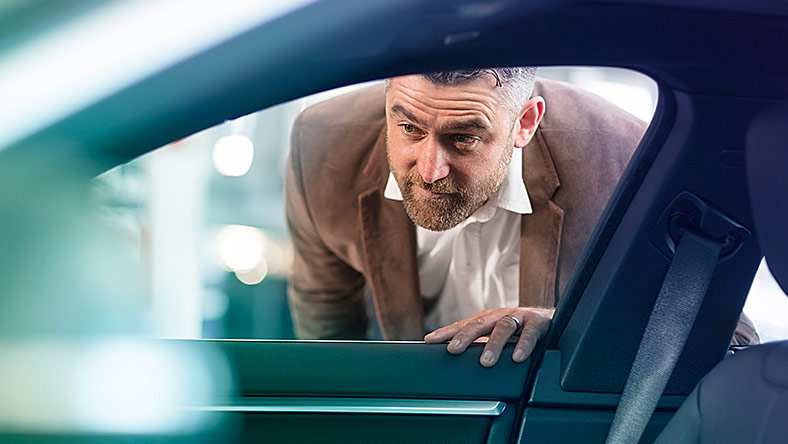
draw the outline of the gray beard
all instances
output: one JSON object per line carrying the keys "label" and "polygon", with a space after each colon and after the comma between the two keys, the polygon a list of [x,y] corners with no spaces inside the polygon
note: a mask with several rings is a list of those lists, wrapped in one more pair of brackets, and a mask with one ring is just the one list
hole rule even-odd
{"label": "gray beard", "polygon": [[[506,175],[511,159],[512,150],[499,163],[488,180],[475,189],[471,189],[455,182],[450,175],[433,183],[426,183],[415,170],[406,173],[405,177],[398,177],[394,174],[403,197],[403,206],[411,221],[418,226],[431,231],[445,231],[457,226],[487,202],[494,193],[498,191]],[[431,199],[416,195],[413,189],[415,184],[429,191],[440,193],[451,193],[443,198]],[[389,160],[390,171],[393,171]]]}

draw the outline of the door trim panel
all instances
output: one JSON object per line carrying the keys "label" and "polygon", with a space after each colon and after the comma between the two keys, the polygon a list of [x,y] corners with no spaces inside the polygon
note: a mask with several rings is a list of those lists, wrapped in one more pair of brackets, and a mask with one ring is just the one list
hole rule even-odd
{"label": "door trim panel", "polygon": [[187,410],[196,411],[246,413],[336,413],[421,415],[486,416],[493,417],[501,415],[506,407],[506,402],[496,401],[422,399],[353,398],[292,397],[256,397],[252,398],[237,398],[225,403],[219,403],[215,405],[191,407]]}

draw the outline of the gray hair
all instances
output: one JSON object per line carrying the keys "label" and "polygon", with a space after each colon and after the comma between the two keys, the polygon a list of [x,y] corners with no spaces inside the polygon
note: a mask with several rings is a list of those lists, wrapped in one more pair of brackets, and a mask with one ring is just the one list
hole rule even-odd
{"label": "gray hair", "polygon": [[515,117],[526,102],[530,99],[533,92],[535,81],[536,67],[499,67],[495,68],[431,72],[421,75],[434,84],[453,86],[472,81],[483,76],[490,75],[495,78],[497,86],[503,88],[502,93],[505,103]]}

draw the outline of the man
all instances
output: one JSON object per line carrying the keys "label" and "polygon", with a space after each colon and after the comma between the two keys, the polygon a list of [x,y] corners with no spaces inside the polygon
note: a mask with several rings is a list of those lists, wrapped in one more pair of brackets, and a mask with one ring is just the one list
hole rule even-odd
{"label": "man", "polygon": [[485,366],[495,365],[508,338],[520,334],[511,359],[524,361],[547,328],[555,302],[612,191],[644,131],[645,124],[602,99],[557,82],[534,80],[535,68],[500,68],[406,76],[389,79],[385,85],[340,97],[307,109],[296,121],[286,183],[288,220],[296,252],[290,299],[296,333],[303,338],[365,338],[368,326],[364,292],[371,289],[378,323],[384,339],[419,339],[428,331],[425,342],[449,341],[448,352],[461,353],[476,339],[490,335],[479,362]]}

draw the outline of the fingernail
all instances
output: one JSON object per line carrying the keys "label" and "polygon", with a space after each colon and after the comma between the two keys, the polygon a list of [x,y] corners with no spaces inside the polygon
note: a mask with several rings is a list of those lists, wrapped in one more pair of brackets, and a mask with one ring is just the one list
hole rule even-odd
{"label": "fingernail", "polygon": [[461,340],[457,339],[453,339],[448,345],[447,348],[451,351],[455,350],[461,346]]}
{"label": "fingernail", "polygon": [[493,360],[493,352],[489,351],[487,351],[482,355],[481,361],[485,364],[491,364]]}
{"label": "fingernail", "polygon": [[516,362],[523,362],[525,359],[525,354],[522,350],[518,349],[513,353],[512,359]]}

